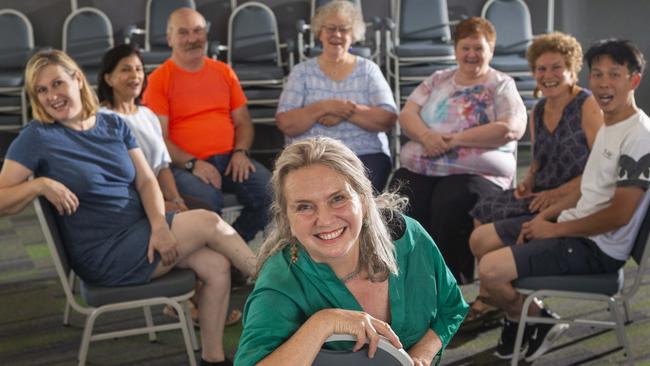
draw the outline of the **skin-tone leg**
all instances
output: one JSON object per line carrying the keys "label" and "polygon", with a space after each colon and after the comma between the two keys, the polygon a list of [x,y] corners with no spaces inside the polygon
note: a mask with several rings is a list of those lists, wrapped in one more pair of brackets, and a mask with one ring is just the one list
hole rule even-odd
{"label": "skin-tone leg", "polygon": [[[486,224],[478,226],[474,229],[470,237],[469,243],[471,251],[476,258],[480,266],[482,257],[488,253],[504,247],[504,245],[496,231],[494,224]],[[473,309],[480,312],[490,306],[479,299],[476,299],[472,306]],[[479,297],[485,299],[489,297],[482,280],[479,287]],[[476,224],[478,221],[474,220]]]}
{"label": "skin-tone leg", "polygon": [[223,334],[230,293],[230,268],[228,260],[222,255],[208,248],[202,248],[192,254],[178,263],[178,267],[191,268],[203,282],[199,295],[199,319],[201,327],[202,358],[207,361],[216,362],[225,360],[223,345]]}
{"label": "skin-tone leg", "polygon": [[[235,230],[219,216],[213,212],[205,210],[192,210],[175,214],[172,226],[172,231],[178,241],[177,246],[178,258],[184,258],[200,248],[207,247],[225,256],[234,266],[249,276],[253,274],[256,264],[256,256]],[[175,264],[168,266],[159,265],[154,274],[154,278],[169,271]]]}
{"label": "skin-tone leg", "polygon": [[484,255],[479,264],[479,277],[483,286],[487,293],[491,304],[501,308],[505,311],[509,319],[516,320],[519,318],[523,297],[511,286],[511,281],[517,278],[517,272],[513,254],[511,248],[502,248]]}
{"label": "skin-tone leg", "polygon": [[202,357],[207,361],[219,362],[225,359],[222,341],[224,327],[230,292],[230,261],[247,274],[252,273],[255,265],[255,257],[250,249],[232,227],[214,213],[204,210],[193,210],[176,214],[172,223],[171,230],[177,240],[177,260],[173,265],[165,266],[160,263],[153,276],[154,278],[163,275],[175,266],[192,269],[203,283],[199,296],[199,320],[201,325]]}

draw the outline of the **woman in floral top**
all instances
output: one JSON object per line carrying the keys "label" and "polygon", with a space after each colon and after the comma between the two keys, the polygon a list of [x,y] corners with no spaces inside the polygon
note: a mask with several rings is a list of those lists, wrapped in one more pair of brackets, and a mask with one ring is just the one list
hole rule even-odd
{"label": "woman in floral top", "polygon": [[409,97],[400,115],[399,122],[402,129],[411,140],[402,147],[400,155],[401,168],[394,175],[393,184],[400,184],[402,193],[409,197],[411,203],[408,214],[418,220],[438,244],[449,267],[458,281],[463,282],[473,277],[474,261],[468,245],[468,239],[474,225],[469,212],[480,196],[497,192],[510,186],[516,170],[515,152],[516,142],[524,133],[526,124],[526,111],[513,79],[489,66],[496,39],[494,27],[485,19],[473,17],[458,24],[454,36],[457,67],[436,72],[419,85]]}

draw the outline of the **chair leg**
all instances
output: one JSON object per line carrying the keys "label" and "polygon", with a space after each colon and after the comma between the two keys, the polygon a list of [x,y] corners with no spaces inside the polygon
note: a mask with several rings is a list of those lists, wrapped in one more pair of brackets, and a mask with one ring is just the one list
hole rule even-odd
{"label": "chair leg", "polygon": [[156,333],[152,329],[154,325],[150,306],[144,306],[143,308],[146,326],[146,327],[151,330],[148,332],[149,341],[154,343],[157,339]]}
{"label": "chair leg", "polygon": [[[181,324],[181,329],[183,336],[189,361],[191,366],[196,366],[196,360],[194,352],[196,350],[198,350],[196,335],[195,335],[191,318],[189,311],[189,307],[186,300],[184,303],[182,308],[177,302],[173,305],[179,315],[179,320]],[[184,316],[180,316],[181,313]]]}
{"label": "chair leg", "polygon": [[633,355],[626,335],[624,322],[618,308],[618,305],[614,299],[610,297],[609,302],[609,310],[613,320],[616,324],[615,331],[620,344],[623,348],[624,353],[627,360],[633,359]]}
{"label": "chair leg", "polygon": [[625,318],[625,323],[627,324],[632,322],[632,314],[629,302],[628,300],[624,300],[623,302],[623,306]]}
{"label": "chair leg", "polygon": [[182,307],[183,305],[183,313],[184,311],[186,321],[190,336],[192,347],[194,351],[198,351],[200,348],[196,334],[189,307],[189,302],[190,300],[183,302]]}
{"label": "chair leg", "polygon": [[[65,326],[69,326],[70,314],[71,307],[70,303],[69,303],[66,298],[65,307],[64,305],[63,325]],[[75,281],[76,277],[74,273],[75,272],[70,272],[69,276],[68,277],[69,286],[73,295],[74,295],[75,291]]]}
{"label": "chair leg", "polygon": [[513,353],[511,361],[511,366],[515,366],[518,364],[520,351],[523,341],[523,339],[526,323],[528,319],[528,313],[531,303],[535,300],[534,296],[527,296],[524,301],[522,306],[521,313],[519,321],[517,334],[514,346]]}
{"label": "chair leg", "polygon": [[99,314],[95,311],[88,316],[86,320],[81,342],[78,358],[79,362],[78,366],[84,366],[86,362],[89,348],[90,338],[91,338],[95,321],[98,315]]}

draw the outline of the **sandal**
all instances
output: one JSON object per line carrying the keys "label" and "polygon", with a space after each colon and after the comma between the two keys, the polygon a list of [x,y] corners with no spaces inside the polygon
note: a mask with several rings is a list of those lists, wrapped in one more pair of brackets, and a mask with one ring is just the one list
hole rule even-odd
{"label": "sandal", "polygon": [[[241,321],[242,316],[242,312],[238,309],[232,309],[227,317],[225,322],[225,326],[230,326],[236,324]],[[198,309],[191,300],[189,305],[192,322],[195,328],[200,328],[198,312]],[[178,316],[174,308],[169,305],[166,305],[163,310],[163,314],[178,319]]]}
{"label": "sandal", "polygon": [[503,317],[503,313],[502,309],[496,307],[486,303],[482,297],[478,296],[475,301],[470,303],[470,310],[458,331],[467,332],[475,331],[484,328],[485,328],[497,323]]}

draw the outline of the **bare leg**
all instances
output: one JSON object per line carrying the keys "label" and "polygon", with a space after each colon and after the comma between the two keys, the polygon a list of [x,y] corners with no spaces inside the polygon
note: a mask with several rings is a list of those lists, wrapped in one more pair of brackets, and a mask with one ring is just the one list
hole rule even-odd
{"label": "bare leg", "polygon": [[[206,246],[217,252],[222,254],[231,261],[233,265],[247,275],[252,275],[255,269],[256,263],[256,256],[235,230],[219,216],[213,212],[205,210],[192,210],[176,214],[172,224],[172,231],[177,239],[178,262],[200,248]],[[175,265],[165,266],[161,264],[156,270],[153,277],[157,277],[169,271]]]}
{"label": "bare leg", "polygon": [[[476,227],[471,234],[469,243],[471,251],[477,259],[480,267],[481,258],[488,253],[504,247],[504,245],[496,231],[494,224],[490,223]],[[472,307],[479,312],[489,306],[477,298]],[[486,299],[489,295],[485,288],[483,281],[480,281],[479,288],[479,298]],[[474,220],[476,224],[478,221]]]}
{"label": "bare leg", "polygon": [[504,310],[509,319],[517,320],[519,317],[523,300],[523,296],[516,291],[511,285],[511,281],[517,278],[516,266],[514,261],[514,257],[510,248],[503,248],[490,252],[483,256],[479,264],[479,277],[482,285],[487,292],[490,303]]}
{"label": "bare leg", "polygon": [[199,295],[199,319],[201,327],[202,358],[207,361],[215,362],[225,360],[225,353],[223,347],[223,336],[226,314],[229,302],[230,290],[230,268],[228,260],[222,255],[208,248],[202,248],[180,262],[178,266],[192,269],[203,282]]}

